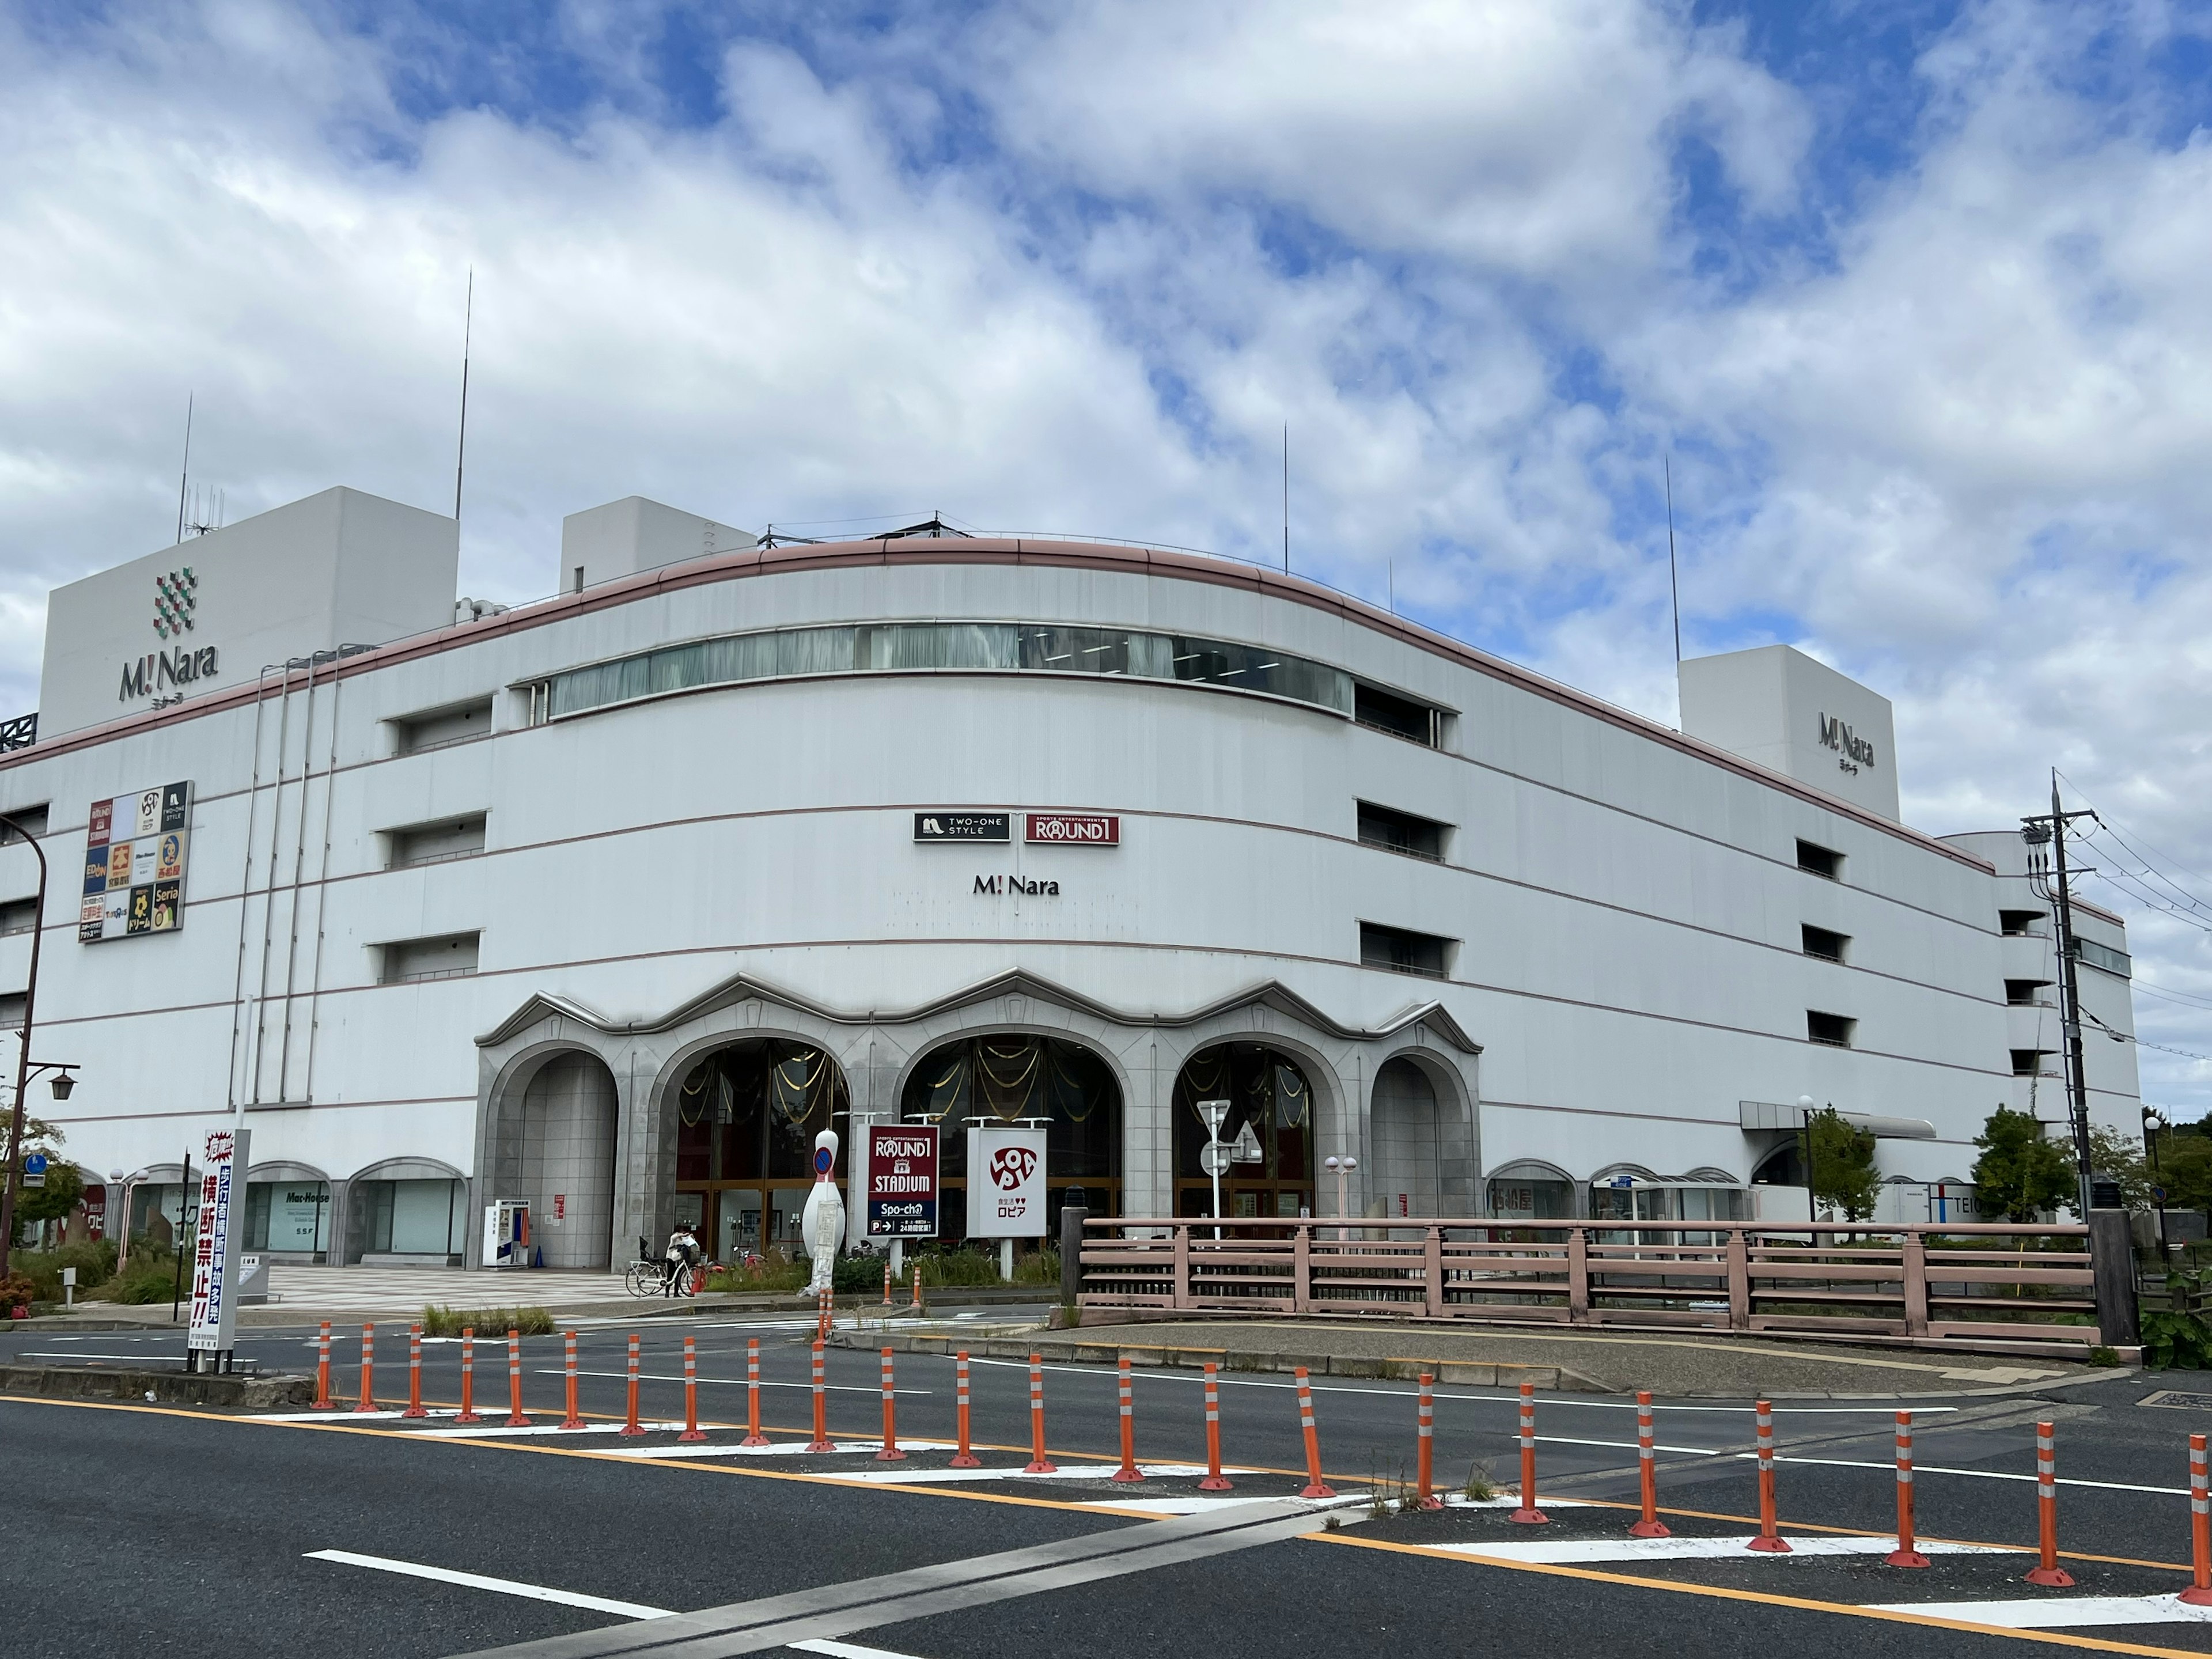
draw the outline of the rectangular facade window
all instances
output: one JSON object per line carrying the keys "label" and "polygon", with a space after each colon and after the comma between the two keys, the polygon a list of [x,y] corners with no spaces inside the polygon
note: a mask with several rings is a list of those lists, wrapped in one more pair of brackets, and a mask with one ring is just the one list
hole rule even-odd
{"label": "rectangular facade window", "polygon": [[2131,977],[2131,958],[2125,953],[2076,936],[2074,940],[2074,953],[2077,960],[2083,963],[2124,978]]}
{"label": "rectangular facade window", "polygon": [[0,903],[0,937],[28,933],[33,931],[37,922],[37,899],[33,896]]}
{"label": "rectangular facade window", "polygon": [[1796,841],[1797,866],[1800,869],[1833,880],[1840,880],[1844,854],[1801,838]]}
{"label": "rectangular facade window", "polygon": [[493,700],[488,696],[461,705],[404,718],[392,722],[398,736],[398,752],[404,754],[424,752],[489,734],[492,728]]}
{"label": "rectangular facade window", "polygon": [[481,812],[439,822],[388,831],[391,855],[388,867],[394,869],[451,860],[482,854],[486,845],[487,815]]}
{"label": "rectangular facade window", "polygon": [[1358,839],[1364,844],[1433,861],[1441,861],[1449,825],[1362,800],[1357,803]]}
{"label": "rectangular facade window", "polygon": [[2023,937],[2039,935],[2040,930],[2038,925],[2045,919],[2046,913],[2039,910],[2002,909],[1999,914],[2001,933],[2007,936]]}
{"label": "rectangular facade window", "polygon": [[0,1033],[19,1034],[23,1025],[27,999],[23,993],[0,994]]}
{"label": "rectangular facade window", "polygon": [[1808,1037],[1811,1042],[1829,1046],[1851,1047],[1856,1019],[1832,1013],[1817,1011],[1807,1011]]}
{"label": "rectangular facade window", "polygon": [[1849,937],[1830,930],[1808,924],[1801,924],[1803,952],[1808,956],[1835,963],[1844,963],[1850,941]]}
{"label": "rectangular facade window", "polygon": [[1358,724],[1431,747],[1438,746],[1440,716],[1437,709],[1367,684],[1355,683],[1353,696],[1353,717]]}
{"label": "rectangular facade window", "polygon": [[1364,922],[1360,925],[1361,966],[1439,979],[1448,975],[1452,940],[1411,931]]}
{"label": "rectangular facade window", "polygon": [[2011,1006],[2045,1006],[2045,1000],[2040,994],[2052,981],[2027,979],[2008,979],[2005,981],[2007,1003]]}
{"label": "rectangular facade window", "polygon": [[2014,1074],[2017,1076],[2046,1075],[2043,1062],[2056,1052],[2036,1049],[2012,1049],[2010,1053]]}
{"label": "rectangular facade window", "polygon": [[472,975],[477,970],[480,933],[471,932],[386,943],[381,946],[380,982],[386,984],[410,983]]}
{"label": "rectangular facade window", "polygon": [[[9,810],[6,815],[19,823],[33,837],[44,838],[49,831],[49,804],[40,803]],[[0,846],[14,843],[22,839],[11,826],[0,823]]]}

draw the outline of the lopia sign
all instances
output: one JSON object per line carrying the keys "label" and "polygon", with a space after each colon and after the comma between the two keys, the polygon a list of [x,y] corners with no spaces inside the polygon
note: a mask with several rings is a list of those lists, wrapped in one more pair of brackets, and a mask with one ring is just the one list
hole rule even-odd
{"label": "lopia sign", "polygon": [[923,1125],[869,1126],[866,1147],[866,1235],[870,1237],[931,1238],[938,1235],[939,1170],[939,1126]]}
{"label": "lopia sign", "polygon": [[974,1237],[1030,1237],[1043,1236],[1048,1231],[1046,1195],[1046,1134],[1042,1129],[978,1127],[968,1131],[968,1236]]}

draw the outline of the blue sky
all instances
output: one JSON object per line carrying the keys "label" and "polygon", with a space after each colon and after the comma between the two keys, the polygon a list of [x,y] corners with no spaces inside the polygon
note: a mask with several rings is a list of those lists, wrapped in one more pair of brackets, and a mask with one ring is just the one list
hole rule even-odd
{"label": "blue sky", "polygon": [[2202,298],[2212,228],[2212,9],[2202,4],[1666,3],[1620,0],[1376,7],[1304,0],[936,6],[313,5],[210,0],[168,7],[0,5],[0,690],[33,707],[46,589],[167,539],[185,398],[196,397],[195,473],[234,518],[338,481],[435,507],[449,502],[463,284],[477,283],[464,585],[510,600],[550,589],[562,514],[635,491],[750,526],[947,513],[987,529],[1109,532],[1266,558],[1279,554],[1280,432],[1291,426],[1292,554],[1300,568],[1665,720],[1674,715],[1661,466],[1672,456],[1686,646],[1694,653],[1789,640],[1893,697],[1908,818],[1937,833],[2002,825],[2035,808],[2054,764],[2206,908],[2111,887],[2097,896],[2130,913],[2142,969],[2146,1096],[2211,1110],[2212,884],[2204,708],[2212,603],[2212,321]]}

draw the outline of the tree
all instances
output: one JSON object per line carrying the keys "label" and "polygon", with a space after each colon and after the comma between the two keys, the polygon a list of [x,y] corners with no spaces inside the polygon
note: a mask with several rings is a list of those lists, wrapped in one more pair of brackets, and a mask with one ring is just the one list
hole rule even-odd
{"label": "tree", "polygon": [[2092,1124],[2090,1133],[2093,1171],[2118,1185],[2123,1209],[2145,1212],[2154,1207],[2154,1181],[2140,1140],[2107,1127]]}
{"label": "tree", "polygon": [[2212,1139],[2198,1134],[2181,1133],[2163,1135],[2160,1144],[2160,1177],[2166,1191],[2168,1207],[2202,1211],[2212,1218]]}
{"label": "tree", "polygon": [[75,1165],[59,1157],[57,1149],[66,1136],[59,1127],[39,1118],[27,1118],[18,1163],[34,1152],[45,1153],[50,1159],[44,1186],[35,1188],[22,1186],[19,1174],[15,1216],[19,1224],[62,1219],[76,1209],[82,1199],[84,1182]]}
{"label": "tree", "polygon": [[1806,1124],[1810,1158],[1809,1184],[1815,1206],[1826,1205],[1842,1210],[1847,1221],[1869,1220],[1874,1214],[1880,1178],[1874,1164],[1877,1141],[1872,1133],[1852,1125],[1832,1106],[1811,1114]]}
{"label": "tree", "polygon": [[2043,1210],[2059,1207],[2079,1209],[2076,1175],[2061,1147],[2046,1138],[2042,1123],[2031,1114],[2014,1111],[2000,1103],[1973,1144],[1983,1150],[1972,1171],[1978,1203],[1984,1214],[1996,1211],[2013,1222],[2033,1222]]}

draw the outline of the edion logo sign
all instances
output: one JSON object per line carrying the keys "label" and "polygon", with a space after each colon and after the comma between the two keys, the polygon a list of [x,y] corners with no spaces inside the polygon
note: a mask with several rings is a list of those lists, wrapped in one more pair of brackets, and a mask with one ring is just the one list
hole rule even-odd
{"label": "edion logo sign", "polygon": [[988,1171],[993,1182],[1002,1190],[1012,1191],[1023,1187],[1035,1172],[1038,1160],[1036,1153],[1030,1148],[1022,1146],[1004,1146],[995,1151],[989,1160]]}

